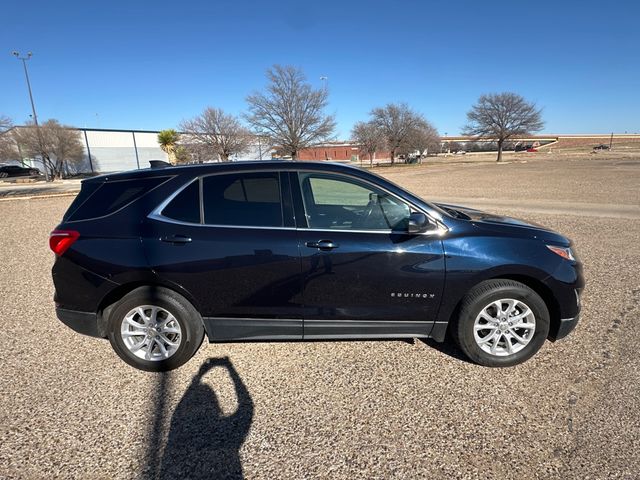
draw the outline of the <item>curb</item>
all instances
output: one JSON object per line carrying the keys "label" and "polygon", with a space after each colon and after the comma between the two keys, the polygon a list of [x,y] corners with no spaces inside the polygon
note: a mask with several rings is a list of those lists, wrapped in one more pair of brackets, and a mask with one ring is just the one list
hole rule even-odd
{"label": "curb", "polygon": [[32,195],[28,196],[19,196],[21,195],[10,197],[12,196],[0,198],[0,202],[5,201],[29,200],[36,199],[42,199],[60,197],[72,196],[76,196],[80,191],[72,191],[68,192],[54,194]]}

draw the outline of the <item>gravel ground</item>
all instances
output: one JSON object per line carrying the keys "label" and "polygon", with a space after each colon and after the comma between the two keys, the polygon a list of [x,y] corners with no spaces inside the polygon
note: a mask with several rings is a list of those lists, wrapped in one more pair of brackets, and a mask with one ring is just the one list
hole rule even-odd
{"label": "gravel ground", "polygon": [[[640,288],[640,220],[500,211],[548,225],[573,238],[584,263],[587,281],[582,322],[569,338],[546,346],[531,361],[511,369],[487,369],[465,362],[451,344],[393,341],[365,342],[268,343],[205,345],[185,367],[165,375],[138,372],[117,359],[107,342],[78,335],[60,324],[54,315],[50,269],[53,260],[46,237],[73,198],[63,197],[0,202],[4,234],[0,242],[0,311],[5,333],[0,338],[0,478],[213,478],[483,478],[640,478],[640,359],[637,355]],[[428,197],[539,198],[572,201],[637,204],[640,164],[606,170],[587,161],[555,163],[551,172],[547,162],[459,168],[421,166],[414,169],[380,169],[391,178]]]}

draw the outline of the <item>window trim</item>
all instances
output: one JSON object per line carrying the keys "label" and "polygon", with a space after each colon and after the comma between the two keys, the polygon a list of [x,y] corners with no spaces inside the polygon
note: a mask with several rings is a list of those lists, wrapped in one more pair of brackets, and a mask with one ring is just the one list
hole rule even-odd
{"label": "window trim", "polygon": [[[286,221],[284,211],[284,197],[288,192],[283,191],[282,172],[277,170],[253,169],[236,172],[218,172],[201,175],[191,179],[177,189],[154,209],[147,217],[147,218],[179,225],[222,228],[261,229],[295,230],[295,227],[285,227]],[[205,177],[227,175],[240,175],[248,173],[264,173],[277,174],[282,220],[283,226],[234,225],[214,224],[204,223],[204,210],[203,185]],[[196,181],[199,181],[199,191],[200,223],[187,222],[170,218],[161,213],[174,198]]]}
{"label": "window trim", "polygon": [[[189,180],[158,205],[146,218],[184,226],[201,227],[247,229],[270,230],[279,230],[309,232],[363,233],[368,234],[399,235],[404,233],[392,230],[374,230],[314,229],[298,225],[304,222],[307,226],[306,217],[298,220],[297,209],[301,203],[303,214],[306,214],[302,200],[298,174],[303,172],[335,175],[349,177],[373,186],[408,204],[417,211],[426,215],[436,228],[412,235],[429,236],[443,236],[450,230],[446,225],[424,209],[384,187],[361,177],[343,172],[325,172],[319,170],[300,168],[292,168],[288,169],[249,169],[236,172],[216,172],[204,174]],[[294,210],[294,227],[273,227],[242,225],[231,225],[209,224],[203,223],[203,212],[202,179],[209,176],[239,173],[255,173],[257,172],[288,174],[290,179],[289,184]],[[176,220],[164,216],[160,213],[172,199],[195,181],[199,181],[201,192],[200,198],[201,214],[201,223],[193,223]],[[280,179],[281,201],[286,192],[282,191],[282,182]],[[294,185],[298,186],[297,190]]]}

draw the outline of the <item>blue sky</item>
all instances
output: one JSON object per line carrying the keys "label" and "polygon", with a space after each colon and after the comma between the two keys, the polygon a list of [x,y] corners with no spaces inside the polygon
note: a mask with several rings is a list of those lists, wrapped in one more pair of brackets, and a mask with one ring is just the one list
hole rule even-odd
{"label": "blue sky", "polygon": [[28,119],[30,107],[21,64],[9,54],[13,50],[35,53],[28,63],[39,119],[53,118],[80,127],[139,129],[171,128],[210,105],[238,115],[246,109],[245,95],[264,86],[264,70],[274,63],[301,66],[311,83],[321,85],[320,76],[327,76],[331,93],[329,112],[337,115],[338,137],[347,138],[354,121],[365,119],[372,107],[403,100],[425,115],[442,133],[457,134],[465,122],[465,113],[482,92],[514,91],[544,107],[545,133],[640,132],[640,7],[638,2],[525,2],[471,1],[467,2],[389,1],[182,1],[58,1],[4,2],[0,44],[0,112],[21,123]]}

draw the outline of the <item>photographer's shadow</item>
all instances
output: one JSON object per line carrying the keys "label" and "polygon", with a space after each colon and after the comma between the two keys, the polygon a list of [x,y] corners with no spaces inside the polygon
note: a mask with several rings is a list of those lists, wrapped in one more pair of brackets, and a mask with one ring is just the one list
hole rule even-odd
{"label": "photographer's shadow", "polygon": [[[243,479],[243,474],[239,451],[251,426],[254,410],[253,402],[246,387],[228,358],[211,358],[203,364],[173,413],[167,441],[159,468],[160,478],[221,479]],[[234,385],[238,402],[237,410],[232,414],[227,416],[223,415],[217,396],[213,389],[203,382],[203,376],[212,369],[218,367],[226,368]]]}

